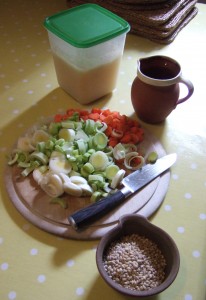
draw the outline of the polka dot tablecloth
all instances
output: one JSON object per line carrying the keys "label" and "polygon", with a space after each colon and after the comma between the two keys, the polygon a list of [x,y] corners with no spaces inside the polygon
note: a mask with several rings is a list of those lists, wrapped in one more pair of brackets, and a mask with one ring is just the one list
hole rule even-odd
{"label": "polka dot tablecloth", "polygon": [[[47,34],[43,26],[44,18],[66,8],[66,0],[36,0],[32,1],[20,0],[13,1],[2,0],[0,4],[0,154],[1,173],[0,200],[0,300],[7,300],[75,300],[80,299],[85,300],[108,299],[112,300],[129,299],[108,287],[96,270],[95,255],[98,240],[88,241],[79,241],[60,238],[39,229],[28,221],[15,209],[8,196],[3,180],[7,154],[17,139],[29,127],[45,118],[58,112],[63,112],[69,107],[82,107],[58,86]],[[130,99],[131,84],[136,75],[136,62],[138,58],[156,54],[162,54],[171,56],[180,62],[184,74],[194,83],[195,91],[192,97],[186,102],[178,106],[162,125],[141,124],[158,138],[168,153],[176,152],[178,157],[177,162],[172,168],[169,188],[163,203],[156,213],[150,218],[151,222],[166,230],[174,239],[180,251],[181,263],[177,278],[171,286],[157,297],[149,299],[170,300],[205,300],[206,292],[206,136],[205,108],[206,48],[206,6],[198,4],[199,13],[179,34],[173,43],[167,46],[159,45],[138,37],[128,34],[118,78],[117,87],[112,94],[96,102],[95,106],[119,111],[135,118]]]}

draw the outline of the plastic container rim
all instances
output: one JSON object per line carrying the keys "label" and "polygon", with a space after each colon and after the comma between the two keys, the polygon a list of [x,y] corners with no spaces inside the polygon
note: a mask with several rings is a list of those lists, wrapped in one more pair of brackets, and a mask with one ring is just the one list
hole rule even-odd
{"label": "plastic container rim", "polygon": [[[88,4],[83,4],[57,13],[51,16],[47,17],[44,21],[44,27],[49,31],[69,44],[75,47],[80,48],[87,48],[100,44],[104,42],[112,39],[124,33],[126,33],[130,30],[130,26],[128,22],[122,18],[110,11],[104,8],[99,5],[91,3],[86,3]],[[70,37],[65,35],[64,32],[55,27],[51,25],[50,20],[55,18],[61,15],[64,15],[68,13],[68,11],[76,10],[80,8],[81,7],[95,7],[106,15],[111,17],[115,20],[120,24],[123,25],[121,29],[117,30],[110,34],[104,35],[99,39],[95,39],[91,41],[87,42],[82,42],[80,43],[75,41],[71,38]]]}

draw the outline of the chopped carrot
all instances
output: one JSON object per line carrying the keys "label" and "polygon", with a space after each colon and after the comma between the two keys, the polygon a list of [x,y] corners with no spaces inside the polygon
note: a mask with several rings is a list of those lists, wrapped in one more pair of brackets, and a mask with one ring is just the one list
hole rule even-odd
{"label": "chopped carrot", "polygon": [[112,131],[112,127],[110,126],[109,125],[105,131],[105,134],[109,137],[111,135]]}
{"label": "chopped carrot", "polygon": [[56,122],[61,122],[62,120],[62,115],[58,114],[56,114],[54,120]]}
{"label": "chopped carrot", "polygon": [[124,158],[123,158],[116,160],[116,163],[119,165],[124,164]]}
{"label": "chopped carrot", "polygon": [[113,112],[112,113],[113,117],[119,119],[120,117],[120,113],[116,111],[115,111]]}
{"label": "chopped carrot", "polygon": [[109,146],[114,147],[119,143],[118,139],[116,138],[110,138],[109,141]]}
{"label": "chopped carrot", "polygon": [[113,119],[111,115],[108,115],[105,119],[105,123],[110,124],[108,125],[113,124]]}
{"label": "chopped carrot", "polygon": [[94,121],[98,121],[99,119],[99,113],[90,113],[88,116],[88,118],[94,120]]}
{"label": "chopped carrot", "polygon": [[113,126],[114,128],[118,128],[120,125],[121,121],[117,118],[114,117],[112,120]]}
{"label": "chopped carrot", "polygon": [[131,137],[131,143],[133,144],[137,144],[139,141],[139,136],[137,134],[133,134],[132,132]]}
{"label": "chopped carrot", "polygon": [[125,134],[121,139],[120,141],[123,143],[130,143],[131,141],[131,135],[129,134]]}
{"label": "chopped carrot", "polygon": [[74,114],[75,110],[73,109],[68,109],[66,113],[68,116],[72,116]]}
{"label": "chopped carrot", "polygon": [[130,128],[130,131],[133,133],[137,133],[139,129],[137,128],[139,127],[134,126]]}
{"label": "chopped carrot", "polygon": [[92,108],[91,112],[94,113],[102,114],[100,113],[102,112],[101,109],[97,108]]}
{"label": "chopped carrot", "polygon": [[85,121],[88,119],[88,116],[81,116],[81,119]]}
{"label": "chopped carrot", "polygon": [[102,110],[101,113],[106,116],[110,115],[111,113],[112,112],[108,109],[104,110]]}
{"label": "chopped carrot", "polygon": [[105,118],[107,118],[102,114],[100,114],[100,121],[105,122]]}
{"label": "chopped carrot", "polygon": [[137,167],[135,166],[137,166],[141,163],[141,159],[138,157],[136,157],[132,159],[131,162],[131,166]]}
{"label": "chopped carrot", "polygon": [[[107,128],[105,131],[105,133],[109,139],[109,145],[113,147],[120,142],[125,143],[129,143],[136,144],[142,141],[144,137],[144,132],[137,120],[133,120],[125,115],[121,115],[118,111],[110,111],[110,109],[105,109],[105,110],[98,108],[92,108],[91,111],[79,109],[67,109],[66,114],[60,115],[62,114],[57,114],[54,119],[55,122],[60,122],[69,118],[75,113],[79,113],[79,118],[83,120],[91,119],[95,121],[103,122],[107,124]],[[113,130],[122,133],[119,138],[111,136]]]}
{"label": "chopped carrot", "polygon": [[81,117],[84,116],[88,116],[88,111],[86,110],[80,110],[79,113]]}

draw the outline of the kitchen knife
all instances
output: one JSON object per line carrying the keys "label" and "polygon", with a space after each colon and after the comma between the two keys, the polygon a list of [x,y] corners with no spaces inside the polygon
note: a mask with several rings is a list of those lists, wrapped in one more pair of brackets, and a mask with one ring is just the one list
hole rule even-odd
{"label": "kitchen knife", "polygon": [[127,197],[136,192],[142,188],[165,171],[169,168],[175,163],[177,155],[174,153],[165,156],[159,159],[153,164],[147,164],[140,169],[130,174],[122,180],[123,188],[115,193],[107,197],[103,198],[96,202],[84,208],[79,210],[68,217],[68,219],[72,227],[76,230],[82,229],[100,218],[113,209],[119,205],[124,202]]}

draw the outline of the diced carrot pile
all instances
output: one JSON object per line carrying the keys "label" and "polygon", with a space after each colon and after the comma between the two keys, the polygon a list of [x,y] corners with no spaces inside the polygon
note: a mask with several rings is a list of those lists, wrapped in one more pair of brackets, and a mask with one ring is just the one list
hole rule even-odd
{"label": "diced carrot pile", "polygon": [[[113,147],[118,143],[133,144],[137,144],[143,140],[144,132],[142,128],[139,123],[135,120],[131,119],[125,115],[121,115],[118,111],[111,111],[108,109],[92,108],[91,112],[86,110],[76,109],[68,109],[66,113],[62,115],[58,114],[55,117],[55,122],[60,122],[67,119],[77,112],[79,114],[79,118],[84,120],[91,119],[97,121],[103,122],[107,124],[107,128],[105,132],[109,139],[109,145]],[[120,134],[118,138],[115,134],[115,138],[112,134],[115,130],[115,132]]]}

